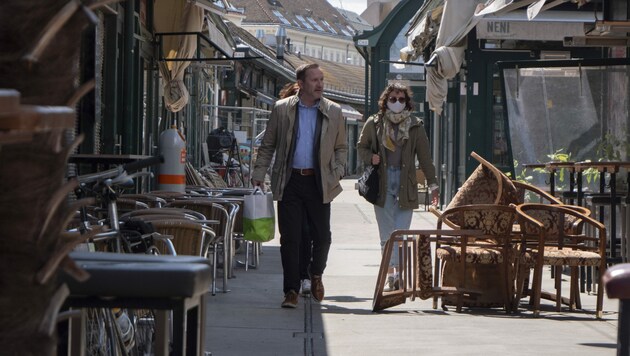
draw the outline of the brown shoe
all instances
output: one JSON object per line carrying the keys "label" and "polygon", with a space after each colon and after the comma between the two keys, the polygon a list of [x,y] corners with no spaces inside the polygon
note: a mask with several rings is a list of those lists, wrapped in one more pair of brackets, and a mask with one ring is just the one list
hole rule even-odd
{"label": "brown shoe", "polygon": [[322,276],[313,275],[311,278],[311,294],[313,298],[314,299],[319,302],[321,302],[324,298],[324,287],[322,281]]}
{"label": "brown shoe", "polygon": [[282,308],[296,308],[298,304],[298,295],[295,291],[291,290],[285,295],[285,299],[281,305]]}

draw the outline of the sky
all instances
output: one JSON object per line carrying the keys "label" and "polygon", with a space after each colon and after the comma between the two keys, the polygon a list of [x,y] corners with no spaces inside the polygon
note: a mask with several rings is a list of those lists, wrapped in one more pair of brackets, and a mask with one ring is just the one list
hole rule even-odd
{"label": "sky", "polygon": [[367,7],[367,0],[326,0],[335,7],[340,8],[347,10],[352,11],[360,15]]}

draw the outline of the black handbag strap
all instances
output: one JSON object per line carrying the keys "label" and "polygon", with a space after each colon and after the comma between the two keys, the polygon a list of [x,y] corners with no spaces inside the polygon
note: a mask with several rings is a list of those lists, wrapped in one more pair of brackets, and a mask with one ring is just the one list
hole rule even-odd
{"label": "black handbag strap", "polygon": [[[372,147],[372,152],[379,155],[380,147],[378,139],[378,128],[379,126],[375,117],[374,122],[374,139],[371,143],[375,144],[376,149],[375,150],[373,145]],[[379,123],[382,119],[382,115],[379,114],[377,117],[379,119]]]}

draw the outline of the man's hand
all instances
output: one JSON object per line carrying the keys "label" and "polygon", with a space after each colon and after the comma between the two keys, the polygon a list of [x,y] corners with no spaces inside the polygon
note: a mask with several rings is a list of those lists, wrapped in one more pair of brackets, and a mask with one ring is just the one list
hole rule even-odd
{"label": "man's hand", "polygon": [[256,180],[252,179],[252,183],[254,187],[259,187],[264,193],[265,189],[263,182],[261,181]]}
{"label": "man's hand", "polygon": [[372,157],[371,161],[372,165],[378,165],[380,162],[380,156],[377,154],[373,154]]}

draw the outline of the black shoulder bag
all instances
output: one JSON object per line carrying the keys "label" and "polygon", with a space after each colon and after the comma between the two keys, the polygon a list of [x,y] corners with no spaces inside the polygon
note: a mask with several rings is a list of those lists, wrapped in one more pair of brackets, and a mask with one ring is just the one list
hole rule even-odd
{"label": "black shoulder bag", "polygon": [[[380,186],[379,178],[378,165],[370,164],[366,166],[364,171],[362,175],[358,180],[358,186],[359,194],[372,204],[375,204],[379,194],[379,184]],[[375,123],[374,135],[372,143],[375,144],[376,150],[372,145],[372,152],[378,155],[379,149],[377,134],[377,127]]]}

